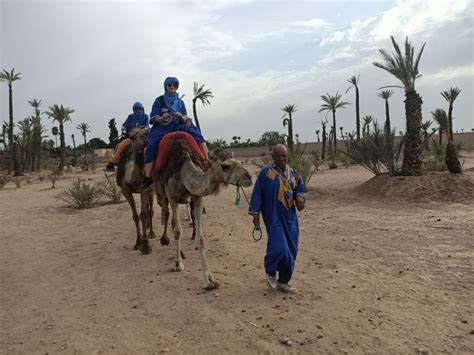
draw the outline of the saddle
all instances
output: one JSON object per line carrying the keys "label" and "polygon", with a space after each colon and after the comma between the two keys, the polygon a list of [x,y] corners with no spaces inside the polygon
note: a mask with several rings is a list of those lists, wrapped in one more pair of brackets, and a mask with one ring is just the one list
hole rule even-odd
{"label": "saddle", "polygon": [[164,170],[168,162],[169,154],[174,143],[178,140],[184,140],[192,150],[202,163],[205,161],[205,157],[194,138],[190,134],[181,131],[177,131],[166,134],[161,140],[159,146],[158,153],[157,157],[155,161],[154,168],[159,172]]}

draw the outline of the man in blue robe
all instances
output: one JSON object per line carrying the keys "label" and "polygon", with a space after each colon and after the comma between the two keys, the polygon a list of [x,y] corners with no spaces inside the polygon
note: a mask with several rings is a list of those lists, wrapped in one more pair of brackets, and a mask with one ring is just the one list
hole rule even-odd
{"label": "man in blue robe", "polygon": [[277,144],[272,151],[273,163],[264,167],[259,174],[254,187],[249,208],[249,214],[253,215],[253,224],[260,223],[260,213],[262,214],[268,235],[267,248],[264,260],[266,275],[266,280],[270,288],[279,290],[288,293],[297,293],[296,289],[289,285],[294,269],[298,249],[299,229],[296,208],[299,212],[305,208],[304,188],[302,180],[296,172],[287,165],[288,155],[286,147],[281,144]]}

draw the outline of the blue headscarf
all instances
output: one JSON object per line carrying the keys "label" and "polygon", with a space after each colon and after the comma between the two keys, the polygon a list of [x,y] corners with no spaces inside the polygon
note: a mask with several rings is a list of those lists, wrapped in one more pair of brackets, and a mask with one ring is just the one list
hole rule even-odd
{"label": "blue headscarf", "polygon": [[140,110],[144,111],[144,106],[139,102],[135,102],[133,105],[132,109],[135,110]]}
{"label": "blue headscarf", "polygon": [[167,77],[164,82],[164,88],[165,92],[164,99],[167,106],[172,112],[180,112],[182,113],[181,101],[177,92],[173,93],[168,93],[167,91],[167,87],[168,85],[173,83],[177,85],[178,88],[179,86],[179,82],[177,78],[175,77]]}

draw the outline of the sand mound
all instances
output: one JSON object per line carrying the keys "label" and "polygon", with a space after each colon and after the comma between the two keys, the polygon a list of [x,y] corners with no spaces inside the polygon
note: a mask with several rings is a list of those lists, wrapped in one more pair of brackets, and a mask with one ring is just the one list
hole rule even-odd
{"label": "sand mound", "polygon": [[387,174],[376,176],[355,189],[356,194],[360,197],[375,198],[381,198],[390,200],[394,200],[416,202],[438,201],[449,202],[466,202],[474,200],[474,180],[472,177],[463,175],[454,175],[446,173],[433,173],[421,176],[396,176],[392,177]]}

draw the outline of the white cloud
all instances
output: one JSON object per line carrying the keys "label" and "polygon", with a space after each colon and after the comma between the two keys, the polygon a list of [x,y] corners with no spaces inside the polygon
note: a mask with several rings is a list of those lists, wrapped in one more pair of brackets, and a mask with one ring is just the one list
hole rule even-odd
{"label": "white cloud", "polygon": [[428,32],[435,28],[439,27],[443,24],[454,20],[461,14],[470,9],[472,15],[472,2],[468,0],[442,1],[437,0],[433,1],[419,0],[399,0],[394,8],[384,12],[377,24],[371,31],[370,35],[377,40],[382,40],[387,38],[391,35],[401,34],[408,35],[412,35],[421,32]]}
{"label": "white cloud", "polygon": [[455,79],[464,78],[470,78],[470,80],[474,80],[474,64],[460,67],[452,67],[444,68],[436,72],[427,74],[422,76],[425,82],[434,82],[432,81],[441,82],[450,81]]}
{"label": "white cloud", "polygon": [[376,17],[370,17],[363,20],[357,20],[351,23],[350,27],[344,30],[336,31],[330,33],[326,36],[320,41],[320,46],[323,46],[331,44],[335,44],[341,42],[353,42],[361,39],[364,35],[363,30],[367,28],[370,24],[376,20]]}

